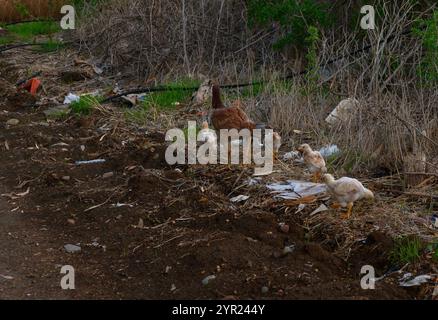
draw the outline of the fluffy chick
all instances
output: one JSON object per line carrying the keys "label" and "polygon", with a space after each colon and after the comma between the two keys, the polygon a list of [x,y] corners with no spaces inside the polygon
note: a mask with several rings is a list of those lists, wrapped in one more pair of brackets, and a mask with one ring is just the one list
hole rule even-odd
{"label": "fluffy chick", "polygon": [[303,155],[304,161],[307,166],[308,170],[312,173],[312,179],[314,183],[320,180],[322,174],[327,172],[326,165],[325,161],[321,154],[317,151],[313,151],[311,147],[307,144],[302,144],[297,150]]}
{"label": "fluffy chick", "polygon": [[207,121],[203,121],[202,125],[202,129],[199,134],[199,140],[202,142],[207,142],[212,145],[215,145],[217,142],[217,137],[214,131],[214,130],[209,129],[209,126]]}
{"label": "fluffy chick", "polygon": [[341,216],[344,218],[349,218],[351,215],[354,202],[361,199],[374,199],[374,195],[372,191],[364,187],[361,182],[356,179],[347,177],[343,177],[337,180],[335,180],[333,176],[329,174],[324,174],[323,178],[326,185],[329,194],[336,199],[337,203],[335,203],[334,207],[339,209],[339,206],[349,208],[345,216]]}

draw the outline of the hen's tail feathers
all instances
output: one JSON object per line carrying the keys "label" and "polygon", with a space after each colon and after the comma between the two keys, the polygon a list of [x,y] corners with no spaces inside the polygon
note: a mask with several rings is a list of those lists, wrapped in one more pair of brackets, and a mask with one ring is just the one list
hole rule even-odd
{"label": "hen's tail feathers", "polygon": [[374,199],[374,193],[370,190],[365,188],[365,198],[368,199]]}
{"label": "hen's tail feathers", "polygon": [[212,107],[213,109],[224,108],[224,106],[221,99],[220,92],[220,88],[216,83],[212,88]]}

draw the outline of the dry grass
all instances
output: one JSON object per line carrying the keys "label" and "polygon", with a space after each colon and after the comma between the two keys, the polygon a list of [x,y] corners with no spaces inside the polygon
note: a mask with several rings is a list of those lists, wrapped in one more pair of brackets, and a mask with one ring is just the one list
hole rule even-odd
{"label": "dry grass", "polygon": [[[310,84],[302,77],[297,77],[285,83],[278,81],[279,75],[290,73],[300,62],[284,59],[283,54],[270,49],[276,35],[269,35],[269,30],[247,30],[244,4],[240,2],[216,0],[207,2],[187,0],[151,2],[147,4],[138,0],[122,0],[105,7],[93,19],[84,19],[79,31],[82,50],[92,53],[100,61],[126,73],[130,72],[142,79],[154,80],[160,84],[164,79],[171,80],[187,77],[201,80],[206,77],[219,79],[220,83],[231,83],[263,79],[267,81],[260,94],[253,96],[231,91],[225,92],[226,100],[241,97],[247,105],[247,110],[257,122],[268,122],[282,134],[286,151],[305,141],[319,147],[331,143],[337,144],[344,153],[334,162],[340,173],[372,170],[379,167],[391,172],[398,172],[403,166],[403,161],[407,153],[420,150],[425,152],[428,163],[436,163],[438,147],[431,123],[438,113],[436,102],[438,97],[438,89],[420,87],[415,69],[422,56],[421,40],[411,35],[403,34],[418,16],[409,0],[399,3],[385,2],[380,9],[384,14],[379,21],[376,29],[365,34],[359,29],[352,31],[344,25],[321,35],[318,60],[322,66],[317,83]],[[331,127],[323,120],[342,99],[349,97],[359,99],[359,107],[348,122]],[[370,49],[355,55],[349,54],[369,43]],[[327,63],[335,57],[345,57],[332,63]],[[297,134],[293,130],[301,130],[303,134]]]}

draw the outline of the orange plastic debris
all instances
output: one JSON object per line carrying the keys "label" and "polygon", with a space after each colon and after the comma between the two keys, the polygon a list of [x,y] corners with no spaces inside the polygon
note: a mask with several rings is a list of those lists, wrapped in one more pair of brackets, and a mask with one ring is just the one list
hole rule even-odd
{"label": "orange plastic debris", "polygon": [[41,81],[37,78],[33,78],[29,80],[20,88],[27,90],[33,95],[36,95],[37,91],[41,84]]}

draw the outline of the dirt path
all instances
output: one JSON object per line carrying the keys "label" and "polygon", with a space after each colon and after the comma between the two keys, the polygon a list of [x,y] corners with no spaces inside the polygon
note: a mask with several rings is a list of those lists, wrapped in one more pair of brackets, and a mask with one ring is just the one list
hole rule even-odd
{"label": "dirt path", "polygon": [[[30,218],[29,214],[18,209],[6,201],[4,197],[0,197],[0,299],[31,299],[35,298],[42,299],[63,299],[68,297],[63,290],[59,287],[60,279],[59,269],[56,264],[62,262],[59,256],[54,252],[51,244],[46,239],[47,229],[40,225],[34,225],[28,221]],[[8,187],[2,184],[0,188],[0,193],[3,194],[11,191]],[[12,168],[2,165],[0,172],[0,177],[2,177],[6,170],[11,170]]]}

